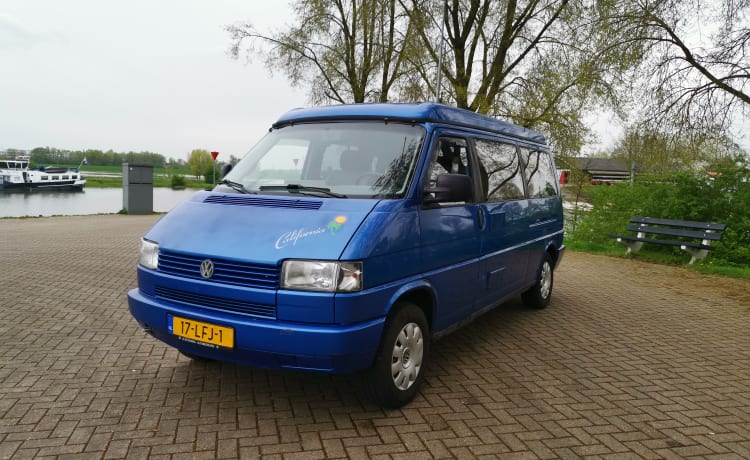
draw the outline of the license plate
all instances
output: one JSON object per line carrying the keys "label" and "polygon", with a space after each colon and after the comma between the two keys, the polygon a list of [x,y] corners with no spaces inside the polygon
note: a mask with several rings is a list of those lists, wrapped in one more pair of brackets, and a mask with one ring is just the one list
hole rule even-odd
{"label": "license plate", "polygon": [[175,316],[171,316],[170,327],[170,333],[187,340],[205,344],[228,348],[233,348],[234,344],[234,329],[209,323],[202,322]]}

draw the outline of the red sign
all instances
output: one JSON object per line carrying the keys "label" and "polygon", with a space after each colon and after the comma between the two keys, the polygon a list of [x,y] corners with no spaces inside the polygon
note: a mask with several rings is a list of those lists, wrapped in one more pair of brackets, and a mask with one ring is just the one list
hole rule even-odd
{"label": "red sign", "polygon": [[217,151],[214,151],[210,152],[213,159],[214,160],[216,160],[219,154],[219,152]]}

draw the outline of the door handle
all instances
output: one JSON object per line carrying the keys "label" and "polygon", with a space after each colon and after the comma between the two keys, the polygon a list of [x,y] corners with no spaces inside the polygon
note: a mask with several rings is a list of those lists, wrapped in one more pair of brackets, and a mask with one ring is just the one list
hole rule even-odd
{"label": "door handle", "polygon": [[477,217],[478,225],[480,230],[483,230],[485,226],[485,222],[484,215],[482,208],[478,208],[477,211]]}

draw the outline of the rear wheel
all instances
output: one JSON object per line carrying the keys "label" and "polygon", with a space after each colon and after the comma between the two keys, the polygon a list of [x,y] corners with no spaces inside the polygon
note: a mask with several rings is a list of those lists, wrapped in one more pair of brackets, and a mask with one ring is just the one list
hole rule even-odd
{"label": "rear wheel", "polygon": [[537,278],[537,282],[530,288],[522,294],[522,298],[524,305],[531,308],[540,309],[545,308],[550,302],[553,286],[554,278],[553,269],[554,263],[551,255],[547,253],[538,271]]}
{"label": "rear wheel", "polygon": [[430,348],[429,335],[429,327],[424,312],[412,303],[404,302],[395,304],[395,314],[387,320],[374,365],[365,375],[365,386],[371,399],[376,403],[386,408],[398,408],[410,402],[415,396],[424,378]]}

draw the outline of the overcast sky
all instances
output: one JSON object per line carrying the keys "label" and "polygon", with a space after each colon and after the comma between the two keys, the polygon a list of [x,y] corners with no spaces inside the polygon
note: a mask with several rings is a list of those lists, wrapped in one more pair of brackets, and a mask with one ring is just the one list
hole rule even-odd
{"label": "overcast sky", "polygon": [[230,35],[224,30],[227,25],[250,21],[263,30],[280,27],[292,19],[285,0],[132,0],[122,1],[82,0],[1,0],[0,5],[0,151],[10,148],[27,149],[44,146],[73,150],[149,151],[176,158],[184,158],[195,148],[220,151],[220,157],[241,156],[263,135],[278,116],[291,108],[308,105],[304,90],[291,88],[283,74],[269,75],[261,58],[255,57],[249,65],[244,58],[236,60],[229,57]]}
{"label": "overcast sky", "polygon": [[[199,148],[220,152],[220,159],[228,159],[229,155],[241,156],[262,137],[275,119],[289,109],[308,105],[305,88],[291,88],[283,73],[270,75],[261,57],[255,56],[250,63],[229,58],[230,36],[225,30],[226,25],[251,22],[263,31],[278,29],[293,20],[287,0],[0,0],[0,151],[12,148],[28,150],[46,146],[69,150],[99,149],[119,152],[148,151],[162,154],[168,158],[186,158],[191,150]],[[583,150],[590,151],[611,146],[621,131],[603,117],[589,122],[597,127],[604,143]]]}

